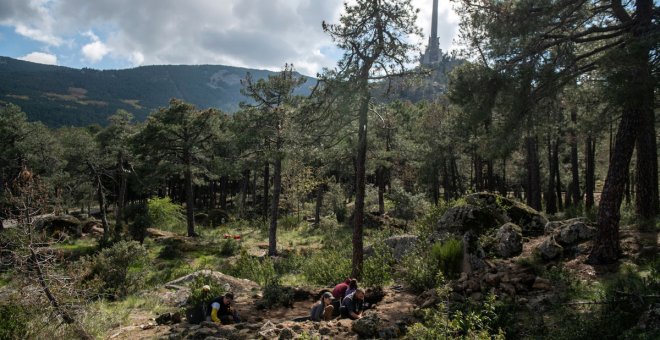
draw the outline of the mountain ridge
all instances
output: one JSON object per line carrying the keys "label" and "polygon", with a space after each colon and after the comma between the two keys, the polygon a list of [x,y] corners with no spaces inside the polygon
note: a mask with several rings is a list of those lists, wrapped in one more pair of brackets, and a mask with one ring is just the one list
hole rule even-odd
{"label": "mountain ridge", "polygon": [[[240,81],[249,72],[254,79],[261,79],[278,72],[222,65],[151,65],[125,69],[99,70],[88,68],[79,69],[62,66],[39,64],[0,56],[0,105],[12,103],[20,106],[31,121],[41,121],[50,127],[69,126],[84,126],[94,124],[106,125],[108,117],[120,109],[131,112],[137,120],[145,120],[151,111],[166,106],[170,98],[176,97],[191,103],[202,109],[213,107],[228,112],[236,111],[240,102],[250,100],[240,93]],[[304,94],[309,93],[310,82],[313,78],[304,76],[309,81],[299,89],[297,93]]]}

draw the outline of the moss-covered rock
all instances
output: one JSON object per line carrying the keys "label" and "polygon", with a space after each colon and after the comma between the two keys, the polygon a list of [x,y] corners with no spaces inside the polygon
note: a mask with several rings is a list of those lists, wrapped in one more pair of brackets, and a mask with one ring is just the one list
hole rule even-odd
{"label": "moss-covered rock", "polygon": [[508,198],[492,193],[477,193],[466,196],[466,200],[468,204],[482,208],[486,210],[493,215],[505,219],[504,223],[508,222],[512,222],[521,227],[524,236],[536,236],[544,234],[544,228],[548,222],[547,218],[543,214],[524,204]]}
{"label": "moss-covered rock", "polygon": [[69,215],[59,215],[61,216],[48,215],[35,220],[34,225],[35,231],[39,232],[43,232],[50,236],[56,233],[64,233],[70,235],[80,235],[82,231],[81,221],[76,217]]}
{"label": "moss-covered rock", "polygon": [[471,231],[477,234],[481,234],[485,231],[496,228],[507,222],[507,220],[505,216],[485,208],[470,204],[451,207],[440,219],[434,232],[436,237],[431,237],[435,240],[441,238],[436,236],[445,232],[454,233],[461,235],[468,231]]}

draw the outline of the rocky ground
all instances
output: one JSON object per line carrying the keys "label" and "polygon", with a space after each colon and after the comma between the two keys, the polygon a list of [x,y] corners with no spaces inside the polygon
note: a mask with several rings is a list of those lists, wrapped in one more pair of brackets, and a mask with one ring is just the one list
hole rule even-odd
{"label": "rocky ground", "polygon": [[[524,205],[488,194],[468,195],[468,204],[452,208],[440,219],[431,239],[437,241],[450,236],[463,238],[463,268],[459,277],[449,282],[450,289],[449,303],[460,303],[468,299],[479,301],[491,293],[515,303],[533,314],[542,315],[553,302],[553,298],[562,287],[538,274],[538,267],[548,268],[559,267],[569,271],[571,276],[586,282],[597,280],[604,273],[612,272],[616,268],[592,266],[586,263],[595,231],[594,226],[584,219],[572,219],[560,221],[549,221],[541,214]],[[295,302],[291,308],[283,307],[261,310],[256,307],[261,293],[258,284],[215,272],[199,272],[193,275],[213,275],[219,283],[236,293],[236,307],[246,322],[237,325],[221,326],[206,322],[193,326],[179,315],[134,315],[131,319],[132,324],[108,332],[108,338],[117,339],[155,338],[160,339],[289,339],[300,338],[343,339],[366,338],[396,338],[403,334],[407,326],[419,320],[420,310],[436,306],[440,301],[434,289],[418,295],[407,291],[402,286],[386,287],[382,298],[360,321],[334,320],[327,322],[293,322],[294,318],[307,315],[316,295],[326,287],[301,288],[309,298]],[[622,227],[620,237],[625,261],[656,255],[660,245],[657,232],[640,232],[636,228]],[[154,298],[160,299],[174,311],[183,306],[190,292],[186,285],[193,277],[189,275],[171,282],[153,294]],[[391,248],[395,258],[399,259],[416,244],[423,241],[412,235],[400,235],[384,241]],[[646,323],[660,325],[660,309],[656,312],[648,313]]]}

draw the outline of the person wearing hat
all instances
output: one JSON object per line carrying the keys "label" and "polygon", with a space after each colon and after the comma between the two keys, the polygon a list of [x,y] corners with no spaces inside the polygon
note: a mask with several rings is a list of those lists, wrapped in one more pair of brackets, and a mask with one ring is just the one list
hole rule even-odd
{"label": "person wearing hat", "polygon": [[317,302],[312,306],[310,316],[310,320],[315,321],[328,321],[332,319],[333,312],[334,308],[332,304],[333,296],[331,292],[325,292]]}
{"label": "person wearing hat", "polygon": [[[210,317],[213,322],[218,323],[225,325],[233,323],[240,323],[241,320],[236,310],[233,309],[231,305],[235,296],[230,292],[229,292],[222,296],[214,299],[209,303],[211,308],[210,311]],[[205,287],[202,288],[203,292],[206,287]]]}

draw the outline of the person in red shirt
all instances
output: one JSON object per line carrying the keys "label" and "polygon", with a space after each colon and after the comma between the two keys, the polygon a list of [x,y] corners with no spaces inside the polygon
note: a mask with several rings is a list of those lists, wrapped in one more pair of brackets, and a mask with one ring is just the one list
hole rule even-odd
{"label": "person in red shirt", "polygon": [[333,288],[332,294],[335,300],[337,300],[341,301],[345,296],[350,284],[351,280],[352,279],[348,278],[343,282],[338,284]]}

